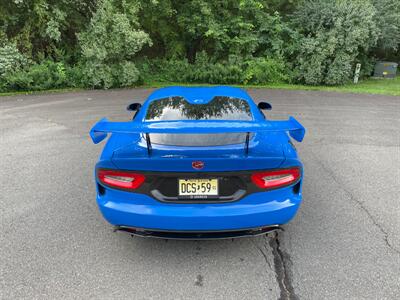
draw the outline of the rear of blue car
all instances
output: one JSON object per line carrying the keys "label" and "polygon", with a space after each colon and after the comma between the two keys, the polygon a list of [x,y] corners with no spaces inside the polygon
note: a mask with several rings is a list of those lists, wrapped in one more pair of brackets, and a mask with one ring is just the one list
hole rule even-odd
{"label": "rear of blue car", "polygon": [[[97,191],[97,202],[105,219],[117,228],[138,235],[171,238],[217,238],[259,234],[275,230],[292,219],[300,206],[303,169],[294,147],[286,131],[260,132],[235,132],[227,130],[229,132],[193,133],[154,133],[113,131],[96,166],[95,172]],[[251,122],[267,122],[254,103],[244,97],[232,97],[228,95],[210,95],[204,100],[191,98],[195,90],[186,95],[175,96],[165,90],[165,95],[150,97],[137,114],[133,122],[145,122],[191,121],[213,120],[217,127],[218,121]]]}

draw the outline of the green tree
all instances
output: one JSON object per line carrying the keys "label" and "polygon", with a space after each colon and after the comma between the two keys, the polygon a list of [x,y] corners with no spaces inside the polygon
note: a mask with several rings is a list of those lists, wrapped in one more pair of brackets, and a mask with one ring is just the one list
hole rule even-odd
{"label": "green tree", "polygon": [[296,72],[297,78],[300,82],[313,85],[320,84],[337,85],[345,83],[351,77],[354,66],[376,43],[378,34],[374,19],[376,10],[369,0],[356,0],[352,1],[338,0],[333,1],[329,0],[312,0],[306,1],[299,6],[297,11],[294,15],[293,24],[294,28],[298,28],[297,47],[297,58],[294,64]]}
{"label": "green tree", "polygon": [[281,52],[283,43],[280,33],[285,29],[278,12],[269,10],[268,1],[254,0],[166,0],[164,1],[146,1],[141,4],[141,22],[144,28],[150,35],[158,49],[152,52],[150,48],[147,53],[164,55],[168,58],[176,57],[186,58],[193,64],[198,52],[206,51],[209,57],[215,60],[227,60],[230,55],[234,55],[245,58],[255,55],[274,55]]}
{"label": "green tree", "polygon": [[85,74],[89,85],[93,87],[107,88],[117,86],[128,86],[133,84],[139,80],[139,73],[135,65],[132,61],[136,53],[140,51],[145,44],[152,44],[148,34],[141,30],[137,16],[139,5],[137,1],[125,1],[101,0],[98,7],[86,31],[79,34],[79,40],[83,57]]}
{"label": "green tree", "polygon": [[374,0],[373,3],[377,11],[375,18],[375,22],[377,26],[378,30],[378,41],[377,46],[372,54],[384,59],[387,58],[395,58],[397,51],[397,59],[400,59],[400,0]]}
{"label": "green tree", "polygon": [[0,1],[0,30],[7,36],[8,40],[15,43],[20,51],[38,62],[49,57],[56,59],[72,59],[71,63],[77,60],[76,52],[77,46],[76,33],[84,29],[89,22],[96,4],[97,0],[87,0],[83,1],[77,0],[10,0],[8,1]]}

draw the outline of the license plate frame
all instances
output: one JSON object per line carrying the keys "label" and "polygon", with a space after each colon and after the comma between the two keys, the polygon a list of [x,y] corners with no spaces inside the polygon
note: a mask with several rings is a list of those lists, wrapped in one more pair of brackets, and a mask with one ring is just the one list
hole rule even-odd
{"label": "license plate frame", "polygon": [[[219,182],[218,178],[178,178],[178,197],[182,199],[198,199],[217,198],[219,195]],[[211,184],[209,189],[207,184]]]}

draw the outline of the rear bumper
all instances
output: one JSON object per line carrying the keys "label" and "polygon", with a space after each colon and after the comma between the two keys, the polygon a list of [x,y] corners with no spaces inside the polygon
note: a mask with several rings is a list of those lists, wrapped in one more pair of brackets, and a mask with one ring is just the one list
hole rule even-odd
{"label": "rear bumper", "polygon": [[97,200],[100,210],[106,220],[113,225],[159,231],[198,231],[242,230],[284,224],[290,221],[295,215],[301,203],[301,193],[294,193],[292,186],[267,192],[253,193],[236,202],[224,203],[190,204],[164,203],[158,201],[147,195],[133,193],[111,189],[107,189],[103,195],[98,193]]}
{"label": "rear bumper", "polygon": [[238,230],[198,231],[169,231],[151,230],[138,228],[134,228],[122,226],[115,226],[114,231],[121,231],[126,232],[132,235],[143,237],[149,237],[167,239],[185,239],[183,240],[192,239],[196,240],[213,239],[228,239],[240,237],[244,237],[255,236],[270,233],[279,230],[283,230],[279,225],[275,225],[273,226],[269,226],[258,228]]}

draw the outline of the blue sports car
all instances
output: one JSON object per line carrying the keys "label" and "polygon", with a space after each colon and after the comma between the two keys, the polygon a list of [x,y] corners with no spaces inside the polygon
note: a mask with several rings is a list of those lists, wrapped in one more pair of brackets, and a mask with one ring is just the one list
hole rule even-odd
{"label": "blue sports car", "polygon": [[95,167],[95,177],[97,192],[97,203],[105,219],[115,226],[116,230],[126,231],[134,235],[168,238],[229,238],[267,233],[278,229],[293,218],[301,203],[303,168],[291,139],[301,142],[305,134],[305,128],[291,116],[288,120],[274,121],[266,119],[262,111],[271,109],[271,105],[261,101],[257,106],[245,90],[231,87],[167,87],[154,91],[143,104],[133,103],[127,107],[134,112],[133,119],[126,122],[112,122],[102,118],[91,130],[90,135],[94,143],[99,143],[111,134]]}

